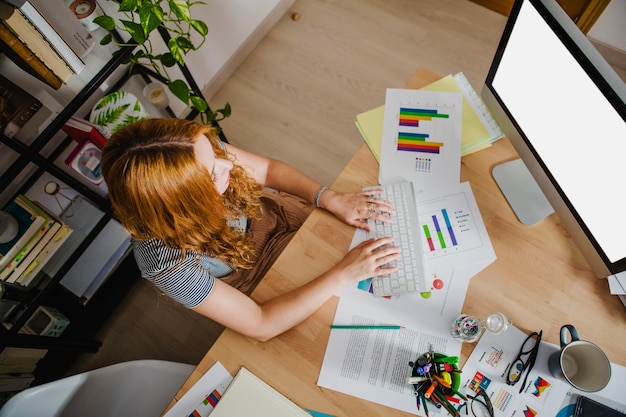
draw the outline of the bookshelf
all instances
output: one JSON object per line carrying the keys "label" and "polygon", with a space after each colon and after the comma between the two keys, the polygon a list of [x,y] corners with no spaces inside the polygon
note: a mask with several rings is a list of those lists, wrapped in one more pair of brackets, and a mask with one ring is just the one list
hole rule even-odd
{"label": "bookshelf", "polygon": [[[152,81],[163,81],[156,73],[137,65],[130,72],[124,62],[135,47],[122,47],[115,55],[111,55],[111,46],[103,47],[97,45],[88,60],[88,68],[79,75],[74,75],[56,96],[66,98],[57,109],[53,109],[45,120],[30,120],[22,136],[10,137],[0,133],[0,207],[6,207],[19,193],[39,203],[72,227],[73,233],[29,287],[24,288],[6,283],[4,299],[18,304],[17,312],[5,318],[0,328],[0,352],[8,347],[44,349],[48,352],[37,364],[34,374],[37,385],[60,377],[71,363],[77,352],[96,352],[102,343],[94,339],[96,333],[136,281],[140,275],[130,251],[130,241],[111,212],[105,184],[94,184],[71,169],[63,162],[77,143],[60,129],[72,117],[88,119],[90,109],[102,96],[115,91],[127,91],[136,96],[151,117],[182,117],[193,120],[199,113],[194,109],[157,108],[141,95],[143,87]],[[24,334],[25,327],[41,306],[53,307],[69,319],[70,324],[59,337],[28,334]],[[6,77],[38,98],[46,105],[47,97],[41,95],[43,84],[0,56],[0,65]],[[178,67],[192,90],[202,92],[188,68]],[[61,193],[55,196],[45,193],[46,185],[52,183],[60,185]],[[169,33],[163,30],[159,33],[165,43],[169,40]],[[170,104],[176,100],[170,96]]]}

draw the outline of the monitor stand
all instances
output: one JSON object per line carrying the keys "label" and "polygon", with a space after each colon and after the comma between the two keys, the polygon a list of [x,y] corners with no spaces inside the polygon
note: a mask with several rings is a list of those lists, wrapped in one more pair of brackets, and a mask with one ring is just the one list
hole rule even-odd
{"label": "monitor stand", "polygon": [[492,175],[520,222],[529,226],[538,222],[554,212],[553,208],[520,158],[494,166],[492,170]]}

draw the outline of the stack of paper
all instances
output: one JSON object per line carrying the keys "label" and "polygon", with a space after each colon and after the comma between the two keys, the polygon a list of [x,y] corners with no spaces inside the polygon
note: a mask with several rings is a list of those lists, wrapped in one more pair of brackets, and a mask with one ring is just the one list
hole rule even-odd
{"label": "stack of paper", "polygon": [[[462,94],[463,98],[462,127],[462,140],[461,155],[464,156],[491,146],[491,143],[503,137],[503,134],[486,107],[463,73],[452,74],[422,88],[424,90],[450,92],[457,92]],[[380,157],[382,142],[382,136],[385,106],[381,106],[357,115],[356,125],[377,160],[380,161]]]}

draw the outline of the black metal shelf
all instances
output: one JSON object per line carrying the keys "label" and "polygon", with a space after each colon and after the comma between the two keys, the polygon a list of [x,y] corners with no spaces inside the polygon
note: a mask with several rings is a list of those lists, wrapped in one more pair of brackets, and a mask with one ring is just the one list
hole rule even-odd
{"label": "black metal shelf", "polygon": [[[83,105],[116,70],[125,63],[137,46],[122,46],[101,69],[42,131],[32,143],[27,144],[0,134],[0,142],[20,156],[0,176],[0,190],[6,190],[23,171],[30,168],[33,172],[17,188],[12,198],[27,191],[46,173],[52,175],[87,199],[104,214],[52,278],[46,276],[37,288],[24,292],[10,291],[6,295],[21,299],[24,307],[10,329],[0,326],[0,351],[8,346],[47,349],[51,350],[38,367],[36,384],[52,379],[55,373],[63,372],[63,364],[69,367],[75,351],[96,352],[101,343],[93,339],[96,329],[100,327],[131,286],[140,276],[132,256],[121,259],[122,272],[113,271],[87,305],[83,304],[59,284],[63,278],[113,217],[108,199],[99,194],[87,185],[58,166],[58,157],[74,142],[68,136],[50,149],[47,156],[42,156],[42,151],[58,133],[66,122],[80,110]],[[56,305],[68,311],[75,317],[66,331],[58,338],[20,334],[20,330],[40,305]],[[135,65],[106,91],[118,91],[133,75],[140,75],[147,84],[152,79],[166,83],[165,79],[150,69]],[[188,68],[178,65],[191,90],[204,99],[202,93]],[[198,116],[199,111],[192,107],[185,119],[193,120]],[[165,29],[159,31],[166,44],[170,37]],[[169,107],[165,110],[170,117],[177,117]],[[221,140],[228,142],[219,128]],[[130,270],[134,278],[127,276]]]}

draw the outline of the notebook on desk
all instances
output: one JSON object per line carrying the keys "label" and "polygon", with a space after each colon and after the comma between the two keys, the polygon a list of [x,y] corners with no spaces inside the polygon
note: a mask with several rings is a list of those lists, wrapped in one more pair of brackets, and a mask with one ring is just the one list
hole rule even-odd
{"label": "notebook on desk", "polygon": [[244,367],[242,367],[237,374],[211,413],[211,417],[225,417],[244,416],[267,417],[310,417],[312,416]]}

